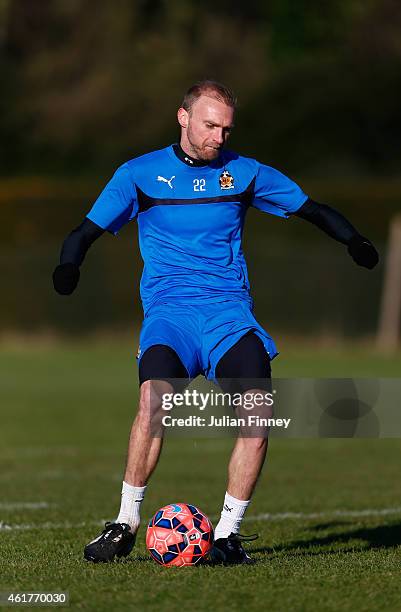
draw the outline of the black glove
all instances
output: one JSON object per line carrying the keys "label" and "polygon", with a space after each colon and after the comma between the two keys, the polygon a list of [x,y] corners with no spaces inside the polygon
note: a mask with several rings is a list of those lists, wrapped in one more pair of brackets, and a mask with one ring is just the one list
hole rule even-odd
{"label": "black glove", "polygon": [[348,245],[348,251],[351,256],[358,265],[365,267],[369,269],[373,269],[377,264],[379,260],[379,256],[377,251],[371,242],[367,239],[362,236],[358,235],[353,237],[350,241]]}
{"label": "black glove", "polygon": [[80,276],[80,272],[79,268],[76,264],[72,263],[65,263],[57,266],[54,271],[53,276],[53,283],[55,291],[62,295],[70,295],[75,289],[78,283]]}

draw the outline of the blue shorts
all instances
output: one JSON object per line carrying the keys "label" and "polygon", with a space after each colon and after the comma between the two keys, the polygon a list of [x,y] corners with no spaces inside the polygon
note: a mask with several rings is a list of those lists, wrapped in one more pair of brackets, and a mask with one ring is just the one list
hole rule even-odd
{"label": "blue shorts", "polygon": [[140,345],[137,358],[138,362],[146,350],[154,345],[160,344],[169,346],[176,352],[187,371],[191,379],[202,373],[208,380],[215,381],[215,369],[222,356],[247,332],[252,331],[261,339],[271,360],[278,354],[274,341],[256,320],[249,305],[244,302],[227,301],[223,303],[215,303],[195,306],[169,303],[156,305],[150,308],[147,312],[140,333]]}

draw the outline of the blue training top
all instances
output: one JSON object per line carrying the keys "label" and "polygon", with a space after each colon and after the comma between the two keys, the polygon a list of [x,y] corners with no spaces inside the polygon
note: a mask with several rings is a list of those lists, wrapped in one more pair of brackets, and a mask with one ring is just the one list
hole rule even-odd
{"label": "blue training top", "polygon": [[249,206],[285,218],[298,210],[308,198],[296,183],[275,169],[229,151],[222,151],[218,159],[205,166],[191,167],[177,157],[171,145],[160,150],[132,159],[119,167],[94,204],[87,216],[92,222],[116,235],[122,226],[134,218],[138,220],[140,249],[144,264],[140,292],[145,313],[153,304],[170,302],[191,304],[221,302],[234,299],[252,303],[247,270],[241,242],[245,216]]}

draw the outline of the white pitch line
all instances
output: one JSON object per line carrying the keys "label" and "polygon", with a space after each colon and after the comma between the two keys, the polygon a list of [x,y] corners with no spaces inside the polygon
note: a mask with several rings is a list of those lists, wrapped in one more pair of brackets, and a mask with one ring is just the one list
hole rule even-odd
{"label": "white pitch line", "polygon": [[0,510],[7,510],[28,509],[32,509],[32,510],[48,508],[55,504],[50,504],[46,502],[0,502]]}
{"label": "white pitch line", "polygon": [[334,517],[349,517],[380,516],[392,515],[401,513],[401,507],[397,507],[393,508],[376,509],[354,510],[337,510],[312,513],[302,513],[290,512],[273,514],[267,513],[244,517],[244,520],[269,521],[279,521],[289,519],[301,519],[305,520],[316,519],[322,519]]}
{"label": "white pitch line", "polygon": [[29,447],[23,446],[25,447],[17,447],[5,449],[0,451],[0,458],[5,459],[19,457],[39,457],[51,455],[52,456],[72,456],[77,455],[79,451],[76,447],[68,446],[42,446]]}
{"label": "white pitch line", "polygon": [[[303,520],[324,519],[336,517],[351,518],[385,516],[401,514],[401,507],[396,507],[392,508],[355,510],[336,510],[323,512],[309,513],[297,513],[293,512],[281,513],[266,513],[245,517],[244,520],[249,521],[280,521],[289,519],[292,520]],[[55,523],[47,522],[39,524],[8,524],[0,520],[0,531],[24,530],[58,529],[87,528],[87,527],[104,526],[105,520],[92,521],[76,523],[64,522],[66,523]],[[214,516],[210,516],[211,520],[216,521],[219,517]]]}
{"label": "white pitch line", "polygon": [[10,524],[0,521],[0,531],[10,531],[19,530],[24,531],[35,530],[54,529],[58,530],[62,529],[83,528],[90,526],[104,526],[105,521],[96,521],[76,523],[54,523],[48,522],[37,524]]}

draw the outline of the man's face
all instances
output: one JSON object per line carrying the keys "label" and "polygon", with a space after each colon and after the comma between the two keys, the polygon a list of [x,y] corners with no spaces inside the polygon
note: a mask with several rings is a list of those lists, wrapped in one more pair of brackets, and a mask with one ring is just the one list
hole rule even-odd
{"label": "man's face", "polygon": [[217,158],[221,150],[228,139],[233,126],[234,112],[233,108],[220,101],[202,94],[193,104],[189,113],[181,107],[178,112],[178,120],[182,129],[181,145],[186,153],[197,159],[207,161],[211,161]]}

